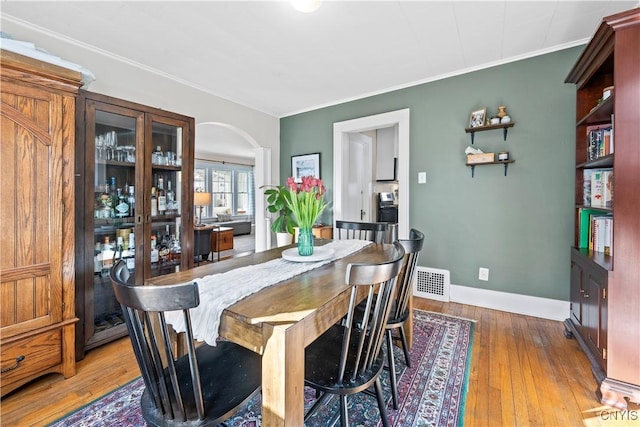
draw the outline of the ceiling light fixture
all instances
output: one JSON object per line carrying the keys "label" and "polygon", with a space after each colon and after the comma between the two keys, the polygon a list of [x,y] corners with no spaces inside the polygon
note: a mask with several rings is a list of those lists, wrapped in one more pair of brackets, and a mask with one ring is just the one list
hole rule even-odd
{"label": "ceiling light fixture", "polygon": [[297,10],[304,13],[310,13],[315,11],[321,6],[322,0],[290,0],[291,5]]}

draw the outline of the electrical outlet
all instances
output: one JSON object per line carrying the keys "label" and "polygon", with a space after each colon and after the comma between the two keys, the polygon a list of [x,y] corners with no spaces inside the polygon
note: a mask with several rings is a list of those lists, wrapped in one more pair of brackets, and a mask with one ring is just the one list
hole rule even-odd
{"label": "electrical outlet", "polygon": [[421,184],[426,183],[426,172],[419,172],[418,175],[418,183]]}
{"label": "electrical outlet", "polygon": [[488,281],[489,279],[489,269],[487,268],[481,268],[483,267],[479,268],[479,272],[478,279],[484,281]]}

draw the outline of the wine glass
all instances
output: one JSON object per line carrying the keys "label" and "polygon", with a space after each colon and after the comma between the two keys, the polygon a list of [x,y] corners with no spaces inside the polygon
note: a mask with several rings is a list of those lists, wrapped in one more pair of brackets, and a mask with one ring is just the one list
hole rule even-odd
{"label": "wine glass", "polygon": [[95,143],[98,153],[98,159],[102,159],[103,157],[103,152],[105,144],[104,136],[103,135],[99,135],[95,137]]}

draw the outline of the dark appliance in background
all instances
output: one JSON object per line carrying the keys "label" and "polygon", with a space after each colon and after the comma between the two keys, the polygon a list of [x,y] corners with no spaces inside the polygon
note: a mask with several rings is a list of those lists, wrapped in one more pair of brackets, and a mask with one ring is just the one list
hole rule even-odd
{"label": "dark appliance in background", "polygon": [[378,194],[378,209],[377,220],[378,222],[397,223],[398,221],[398,207],[395,201],[395,197],[393,192],[382,192]]}

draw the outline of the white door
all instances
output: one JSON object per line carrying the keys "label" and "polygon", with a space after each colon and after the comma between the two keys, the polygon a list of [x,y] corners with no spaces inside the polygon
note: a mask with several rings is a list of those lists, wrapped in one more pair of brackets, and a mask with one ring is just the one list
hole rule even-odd
{"label": "white door", "polygon": [[336,219],[340,220],[372,222],[373,216],[370,208],[372,195],[372,147],[373,141],[371,137],[360,133],[351,133],[348,135],[349,141],[348,162],[349,166],[348,171],[348,177],[346,189],[347,198],[342,217]]}

